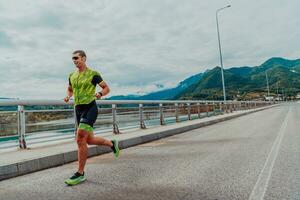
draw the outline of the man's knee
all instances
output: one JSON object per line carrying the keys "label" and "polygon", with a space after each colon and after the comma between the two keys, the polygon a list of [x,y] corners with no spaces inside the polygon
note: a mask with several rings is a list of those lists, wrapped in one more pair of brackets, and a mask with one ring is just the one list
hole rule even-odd
{"label": "man's knee", "polygon": [[87,142],[87,140],[89,133],[90,133],[94,130],[93,129],[90,125],[84,123],[80,123],[77,131],[77,144],[80,145],[83,143],[83,144]]}
{"label": "man's knee", "polygon": [[86,130],[78,129],[77,134],[76,140],[78,145],[82,145],[82,144],[86,143],[86,141],[88,136],[88,132],[84,131]]}

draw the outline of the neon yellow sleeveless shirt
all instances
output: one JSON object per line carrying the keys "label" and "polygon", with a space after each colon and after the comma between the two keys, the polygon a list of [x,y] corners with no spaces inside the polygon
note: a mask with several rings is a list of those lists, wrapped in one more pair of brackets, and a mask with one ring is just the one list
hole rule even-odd
{"label": "neon yellow sleeveless shirt", "polygon": [[74,97],[75,105],[88,104],[92,102],[92,101],[96,99],[95,94],[96,89],[96,85],[102,82],[103,80],[100,74],[96,71],[92,70],[88,67],[85,71],[81,72],[77,70],[70,74],[69,77],[69,84],[72,88]]}

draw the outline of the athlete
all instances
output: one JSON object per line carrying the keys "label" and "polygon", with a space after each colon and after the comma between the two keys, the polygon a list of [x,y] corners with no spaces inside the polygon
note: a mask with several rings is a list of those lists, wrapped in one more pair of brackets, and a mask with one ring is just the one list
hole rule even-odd
{"label": "athlete", "polygon": [[[100,137],[95,137],[93,131],[93,126],[97,118],[98,110],[95,99],[100,99],[104,96],[108,94],[110,90],[107,84],[103,80],[101,76],[98,72],[91,69],[86,65],[86,61],[87,57],[84,51],[78,50],[73,52],[72,60],[75,65],[77,69],[69,75],[69,84],[67,88],[67,96],[63,99],[67,103],[74,94],[74,103],[76,116],[76,120],[78,127],[76,133],[76,138],[78,149],[78,169],[75,174],[65,181],[66,184],[71,185],[75,185],[80,183],[86,180],[84,173],[84,169],[86,162],[88,153],[88,149],[87,145],[103,145],[111,147],[112,151],[117,159],[119,155],[118,141],[114,139],[110,140]],[[97,84],[102,88],[102,92],[95,93]]]}

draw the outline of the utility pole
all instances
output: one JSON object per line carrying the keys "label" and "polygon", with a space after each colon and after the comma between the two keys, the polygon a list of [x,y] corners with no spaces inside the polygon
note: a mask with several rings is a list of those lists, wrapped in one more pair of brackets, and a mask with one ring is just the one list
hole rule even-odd
{"label": "utility pole", "polygon": [[267,76],[267,71],[265,72],[267,85],[268,97],[270,96],[269,86],[268,75]]}

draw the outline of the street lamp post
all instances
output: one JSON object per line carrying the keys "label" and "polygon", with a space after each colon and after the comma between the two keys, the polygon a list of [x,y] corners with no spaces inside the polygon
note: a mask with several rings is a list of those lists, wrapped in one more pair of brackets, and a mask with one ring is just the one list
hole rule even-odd
{"label": "street lamp post", "polygon": [[218,12],[224,9],[231,7],[231,5],[228,5],[228,6],[221,8],[216,11],[216,18],[217,30],[218,36],[219,52],[220,56],[221,70],[222,81],[223,91],[224,103],[226,103],[226,97],[225,84],[224,79],[223,64],[222,56],[221,45],[220,38],[219,27],[218,16]]}
{"label": "street lamp post", "polygon": [[278,82],[276,83],[277,89],[277,99],[279,102],[279,95],[278,86]]}

